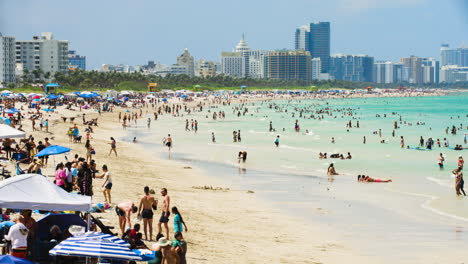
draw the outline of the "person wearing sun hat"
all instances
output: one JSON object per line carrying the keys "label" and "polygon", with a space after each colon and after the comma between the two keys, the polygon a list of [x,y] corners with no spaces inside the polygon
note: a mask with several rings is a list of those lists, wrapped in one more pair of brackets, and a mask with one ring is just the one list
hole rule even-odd
{"label": "person wearing sun hat", "polygon": [[161,250],[162,256],[162,262],[160,263],[171,264],[175,264],[179,263],[179,257],[177,253],[173,250],[172,251],[171,241],[164,237],[161,237],[155,245],[159,246]]}

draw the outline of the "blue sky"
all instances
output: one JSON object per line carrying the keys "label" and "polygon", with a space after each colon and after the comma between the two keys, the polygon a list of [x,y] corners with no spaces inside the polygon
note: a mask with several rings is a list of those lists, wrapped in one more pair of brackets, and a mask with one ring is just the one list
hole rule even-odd
{"label": "blue sky", "polygon": [[186,47],[198,59],[219,60],[220,52],[232,50],[244,32],[250,48],[267,50],[294,47],[294,32],[296,27],[314,21],[330,21],[332,33],[332,53],[365,54],[373,56],[378,60],[397,60],[401,57],[412,55],[438,58],[440,43],[447,43],[458,47],[465,41],[468,46],[468,0],[281,0],[238,0],[234,1],[212,0],[81,0],[77,1],[57,0],[0,0],[0,31],[5,35],[12,35],[20,39],[28,39],[43,32],[53,32],[56,38],[70,40],[71,49],[76,49],[79,54],[87,56],[89,68],[98,68],[102,64],[145,64],[149,59],[171,65]]}

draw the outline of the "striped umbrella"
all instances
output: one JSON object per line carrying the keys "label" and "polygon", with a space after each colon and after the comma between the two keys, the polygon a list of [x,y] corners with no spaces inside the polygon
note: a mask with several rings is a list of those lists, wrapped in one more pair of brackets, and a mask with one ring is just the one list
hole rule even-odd
{"label": "striped umbrella", "polygon": [[141,261],[142,258],[129,249],[129,244],[118,237],[97,232],[89,232],[79,236],[71,237],[63,241],[49,251],[49,254],[55,256],[55,255],[70,256],[86,257],[101,258],[117,260],[130,260]]}

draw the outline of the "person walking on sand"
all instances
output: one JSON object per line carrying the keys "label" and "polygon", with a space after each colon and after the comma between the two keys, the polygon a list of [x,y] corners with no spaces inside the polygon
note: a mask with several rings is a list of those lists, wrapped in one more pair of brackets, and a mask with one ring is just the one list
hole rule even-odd
{"label": "person walking on sand", "polygon": [[103,178],[105,179],[103,184],[102,185],[103,189],[103,193],[104,197],[106,203],[107,201],[110,205],[112,203],[111,196],[111,190],[113,185],[112,180],[112,178],[107,166],[108,165],[103,165],[102,168],[103,172],[100,176],[96,176],[96,178]]}
{"label": "person walking on sand", "polygon": [[174,233],[180,232],[181,234],[184,230],[185,227],[185,231],[188,232],[188,229],[177,207],[173,206],[171,210],[174,217],[173,221],[174,223]]}
{"label": "person walking on sand", "polygon": [[280,136],[278,134],[274,142],[277,148],[278,146],[279,148],[279,140]]}
{"label": "person walking on sand", "polygon": [[456,195],[459,196],[463,193],[464,196],[466,196],[464,189],[464,184],[463,175],[460,168],[458,168],[454,170],[453,169],[452,173],[455,178],[455,185]]}
{"label": "person walking on sand", "polygon": [[161,233],[162,233],[162,226],[164,223],[164,227],[166,232],[166,237],[169,237],[169,229],[168,225],[170,213],[170,198],[168,194],[167,195],[167,190],[166,188],[162,188],[161,190],[161,194],[163,197],[162,212],[161,216],[159,220],[158,227],[158,232]]}
{"label": "person walking on sand", "polygon": [[112,137],[110,137],[111,142],[107,143],[111,145],[111,148],[109,152],[109,157],[113,151],[114,152],[116,157],[117,157],[116,144],[116,142],[114,138]]}
{"label": "person walking on sand", "polygon": [[463,170],[464,162],[464,160],[462,156],[460,155],[458,158],[458,167],[461,169],[459,170]]}
{"label": "person walking on sand", "polygon": [[141,197],[139,207],[138,214],[139,218],[141,216],[143,220],[143,227],[144,231],[145,239],[148,240],[148,235],[147,230],[149,226],[149,241],[152,241],[153,225],[153,209],[155,210],[157,209],[158,201],[150,194],[150,190],[148,186],[144,186],[144,190],[145,196]]}
{"label": "person walking on sand", "polygon": [[138,209],[134,204],[133,202],[129,201],[125,202],[123,202],[119,204],[115,207],[116,214],[118,215],[119,221],[119,226],[123,235],[125,232],[125,227],[127,223],[129,228],[131,228],[132,227],[131,222],[131,213],[135,213],[139,210]]}
{"label": "person walking on sand", "polygon": [[166,139],[165,138],[165,143],[168,148],[169,152],[171,151],[172,145],[172,139],[169,133]]}

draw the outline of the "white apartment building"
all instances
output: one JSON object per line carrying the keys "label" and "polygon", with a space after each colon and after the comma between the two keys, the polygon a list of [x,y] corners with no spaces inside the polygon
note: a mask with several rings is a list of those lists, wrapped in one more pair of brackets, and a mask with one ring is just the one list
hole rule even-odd
{"label": "white apartment building", "polygon": [[246,77],[246,57],[237,52],[223,52],[221,55],[221,63],[222,73],[230,76],[242,78]]}
{"label": "white apartment building", "polygon": [[15,61],[15,38],[8,36],[3,36],[0,32],[0,87],[3,87],[11,83],[15,83],[15,70],[16,66]]}
{"label": "white apartment building", "polygon": [[69,42],[65,40],[55,40],[52,33],[46,32],[41,34],[41,37],[35,35],[32,40],[16,40],[15,57],[16,64],[22,64],[23,69],[26,69],[30,72],[39,69],[44,73],[49,72],[52,77],[56,72],[67,73],[68,69],[68,64]]}
{"label": "white apartment building", "polygon": [[312,58],[311,63],[311,71],[312,77],[311,75],[311,80],[321,80],[321,59],[318,57],[314,58]]}

